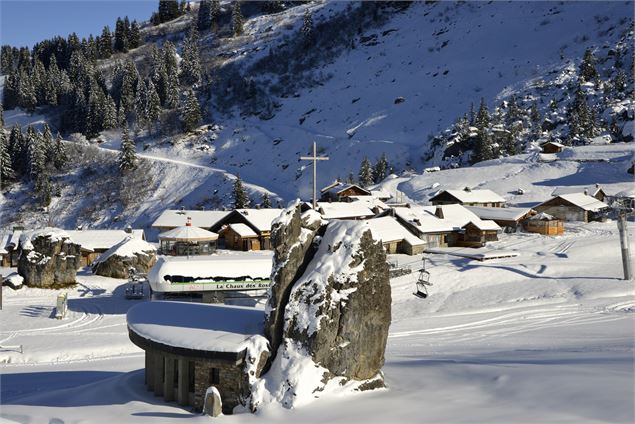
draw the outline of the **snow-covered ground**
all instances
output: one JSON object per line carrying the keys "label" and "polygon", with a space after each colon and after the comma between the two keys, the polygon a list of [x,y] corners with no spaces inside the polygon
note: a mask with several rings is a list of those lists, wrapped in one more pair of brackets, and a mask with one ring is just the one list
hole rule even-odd
{"label": "snow-covered ground", "polygon": [[[428,255],[428,265],[434,285],[425,301],[412,295],[416,273],[392,280],[393,313],[384,369],[388,390],[324,398],[294,411],[268,406],[257,415],[243,414],[219,418],[227,423],[292,421],[299,422],[498,422],[502,423],[567,422],[634,422],[634,375],[635,287],[622,279],[617,225],[610,223],[567,224],[564,237],[548,237],[532,234],[501,235],[501,241],[490,244],[490,248],[517,252],[519,256],[482,262],[445,255]],[[15,292],[3,287],[4,302],[1,317],[0,346],[23,345],[24,353],[2,349],[0,355],[3,367],[0,416],[9,422],[114,422],[173,422],[186,417],[192,422],[209,422],[207,417],[195,416],[173,404],[167,404],[146,390],[143,381],[143,353],[128,340],[125,318],[126,310],[138,301],[126,301],[122,294],[124,281],[98,277],[81,272],[77,289],[69,290],[69,316],[61,322],[50,317],[57,292],[27,288]],[[400,263],[418,265],[419,257],[397,256]],[[629,224],[631,234],[635,233],[635,225]]]}

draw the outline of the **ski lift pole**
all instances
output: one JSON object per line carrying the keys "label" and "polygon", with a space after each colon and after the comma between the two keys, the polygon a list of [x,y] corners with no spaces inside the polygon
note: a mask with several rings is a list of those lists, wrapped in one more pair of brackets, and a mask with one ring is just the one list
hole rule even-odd
{"label": "ski lift pole", "polygon": [[619,213],[617,222],[620,238],[621,250],[623,267],[624,279],[628,281],[632,279],[631,260],[630,254],[628,234],[626,217],[626,213]]}

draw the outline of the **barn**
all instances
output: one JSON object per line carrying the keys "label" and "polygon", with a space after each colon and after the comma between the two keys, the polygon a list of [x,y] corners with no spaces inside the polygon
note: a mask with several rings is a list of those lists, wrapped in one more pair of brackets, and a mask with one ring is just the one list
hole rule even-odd
{"label": "barn", "polygon": [[604,220],[609,210],[609,206],[593,197],[580,193],[572,193],[557,196],[538,205],[532,208],[538,212],[545,213],[564,221],[579,221],[583,222],[598,221]]}
{"label": "barn", "polygon": [[565,147],[564,145],[558,142],[549,141],[549,142],[544,143],[540,146],[542,151],[542,153],[550,154],[562,152]]}
{"label": "barn", "polygon": [[504,198],[489,189],[483,189],[473,190],[467,187],[462,190],[444,190],[429,199],[430,203],[433,205],[441,205],[458,204],[466,206],[499,207],[504,207],[506,202]]}

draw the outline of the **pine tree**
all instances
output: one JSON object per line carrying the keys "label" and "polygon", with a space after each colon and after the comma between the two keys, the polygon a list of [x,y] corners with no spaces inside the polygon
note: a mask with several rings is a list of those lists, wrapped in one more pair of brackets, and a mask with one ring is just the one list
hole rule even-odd
{"label": "pine tree", "polygon": [[244,188],[241,180],[240,175],[237,175],[233,185],[233,193],[232,191],[233,199],[233,209],[243,209],[248,207],[250,202],[249,203],[249,198]]}
{"label": "pine tree", "polygon": [[28,150],[27,149],[28,161],[28,173],[31,180],[35,182],[43,173],[46,162],[45,152],[41,140],[41,138],[30,125],[27,130],[26,139]]}
{"label": "pine tree", "polygon": [[486,104],[484,98],[481,98],[481,102],[479,108],[479,110],[475,118],[474,122],[474,126],[481,130],[482,130],[488,127],[490,123],[490,118],[488,109]]}
{"label": "pine tree", "polygon": [[308,47],[313,43],[313,24],[312,15],[310,11],[306,9],[304,14],[303,21],[303,25],[301,29],[302,37],[304,45]]}
{"label": "pine tree", "polygon": [[130,29],[128,40],[129,48],[132,49],[138,48],[141,44],[141,36],[140,29],[139,25],[136,20],[133,20]]}
{"label": "pine tree", "polygon": [[188,90],[186,96],[184,105],[182,109],[181,117],[185,131],[191,131],[197,128],[202,118],[201,113],[200,107],[196,96],[192,90]]}
{"label": "pine tree", "polygon": [[131,60],[128,60],[123,70],[122,82],[121,83],[120,105],[126,115],[134,110],[135,92],[134,88],[137,84],[139,77],[138,73],[134,64]]}
{"label": "pine tree", "polygon": [[19,105],[19,96],[18,91],[19,81],[19,77],[16,69],[11,69],[10,73],[5,77],[5,82],[3,91],[3,95],[2,104],[5,109],[10,110],[14,108]]}
{"label": "pine tree", "polygon": [[211,19],[211,27],[214,32],[218,32],[219,26],[219,22],[218,22],[220,15],[220,1],[218,0],[212,0],[211,3],[210,15]]}
{"label": "pine tree", "polygon": [[147,83],[147,87],[146,91],[147,95],[146,112],[146,117],[150,130],[154,123],[158,120],[161,112],[160,98],[151,79]]}
{"label": "pine tree", "polygon": [[599,75],[595,67],[596,60],[593,53],[591,49],[586,49],[580,67],[580,78],[584,81],[589,82],[599,77]]}
{"label": "pine tree", "polygon": [[25,69],[21,69],[20,73],[18,85],[18,105],[30,112],[34,111],[37,105],[37,99],[35,90],[30,76]]}
{"label": "pine tree", "polygon": [[124,53],[128,51],[128,41],[126,37],[126,29],[124,21],[119,17],[116,22],[115,31],[114,49],[120,52],[124,52]]}
{"label": "pine tree", "polygon": [[538,109],[537,103],[538,102],[534,101],[531,106],[530,111],[530,119],[533,124],[536,125],[540,124],[541,118],[540,113]]}
{"label": "pine tree", "polygon": [[0,132],[3,132],[5,123],[4,122],[4,112],[2,104],[0,102]]}
{"label": "pine tree", "polygon": [[235,0],[233,4],[232,15],[232,19],[231,19],[233,35],[235,36],[239,36],[243,34],[243,18],[241,10],[240,1]]}
{"label": "pine tree", "polygon": [[260,207],[264,209],[271,208],[272,206],[268,193],[264,192],[262,196],[262,201],[260,205]]}
{"label": "pine tree", "polygon": [[373,169],[373,177],[374,183],[379,183],[384,180],[387,176],[388,172],[388,168],[389,168],[387,159],[385,153],[379,158],[379,159],[376,163]]}
{"label": "pine tree", "polygon": [[178,69],[178,65],[175,46],[170,42],[168,41],[164,44],[163,49],[164,63],[165,73],[167,77],[165,81],[165,107],[172,109],[179,107],[179,92]]}
{"label": "pine tree", "polygon": [[180,15],[179,6],[177,0],[160,0],[159,2],[158,15],[158,19],[160,23],[166,22],[172,20],[176,18]]}
{"label": "pine tree", "polygon": [[139,126],[144,126],[147,122],[147,108],[146,110],[148,99],[145,81],[138,77],[136,90],[135,105],[136,121]]}
{"label": "pine tree", "polygon": [[60,172],[66,165],[68,161],[68,157],[65,146],[62,142],[62,137],[58,132],[54,144],[53,166]]}
{"label": "pine tree", "polygon": [[366,156],[362,161],[360,166],[359,175],[358,173],[359,182],[364,188],[373,184],[373,172],[371,164]]}
{"label": "pine tree", "polygon": [[9,149],[7,139],[3,127],[0,127],[0,188],[6,187],[9,181],[16,177],[12,167],[12,162],[11,157],[9,153]]}
{"label": "pine tree", "polygon": [[118,159],[118,163],[120,171],[125,174],[130,171],[135,169],[137,165],[137,161],[136,148],[135,144],[130,137],[128,131],[127,125],[124,124],[122,132],[122,139],[120,151]]}
{"label": "pine tree", "polygon": [[198,43],[199,40],[198,33],[194,25],[191,29],[189,34],[184,43],[183,52],[183,56],[181,64],[181,78],[183,82],[188,85],[194,85],[200,82],[201,78],[201,74],[200,53]]}
{"label": "pine tree", "polygon": [[512,95],[510,100],[507,106],[506,123],[508,125],[510,125],[517,121],[522,119],[522,113],[520,108],[517,102],[516,96]]}
{"label": "pine tree", "polygon": [[469,125],[471,126],[475,125],[476,116],[474,106],[474,102],[470,103],[469,116]]}
{"label": "pine tree", "polygon": [[104,26],[99,42],[98,48],[99,50],[99,57],[102,59],[109,59],[112,55],[112,35],[108,26]]}
{"label": "pine tree", "polygon": [[115,103],[112,97],[110,95],[106,96],[103,120],[103,129],[111,129],[117,127],[118,123],[117,118],[117,108]]}
{"label": "pine tree", "polygon": [[472,155],[472,163],[476,163],[482,161],[489,160],[494,158],[494,154],[490,135],[487,129],[480,129],[478,135],[474,151]]}
{"label": "pine tree", "polygon": [[616,73],[613,79],[612,84],[615,90],[619,93],[625,92],[624,91],[626,87],[626,75],[622,69],[619,69]]}
{"label": "pine tree", "polygon": [[211,14],[211,4],[210,0],[201,0],[198,11],[197,20],[197,27],[199,31],[205,31],[211,28],[211,24],[212,17]]}
{"label": "pine tree", "polygon": [[49,164],[53,160],[54,154],[54,149],[53,136],[48,123],[45,123],[43,129],[41,136],[42,147],[45,155],[45,163]]}

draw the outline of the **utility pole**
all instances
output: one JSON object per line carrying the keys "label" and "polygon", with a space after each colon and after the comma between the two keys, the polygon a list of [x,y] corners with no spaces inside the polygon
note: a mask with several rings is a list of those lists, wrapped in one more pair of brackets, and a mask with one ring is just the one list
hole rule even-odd
{"label": "utility pole", "polygon": [[329,160],[329,157],[324,156],[322,157],[317,157],[316,143],[314,140],[313,145],[313,156],[301,156],[300,159],[303,160],[311,160],[313,163],[313,209],[316,210],[317,208],[317,184],[316,180],[317,178],[317,160]]}
{"label": "utility pole", "polygon": [[618,214],[618,222],[617,222],[620,238],[622,258],[623,266],[624,280],[632,280],[631,261],[630,252],[629,248],[628,231],[627,227],[626,214],[621,211]]}

